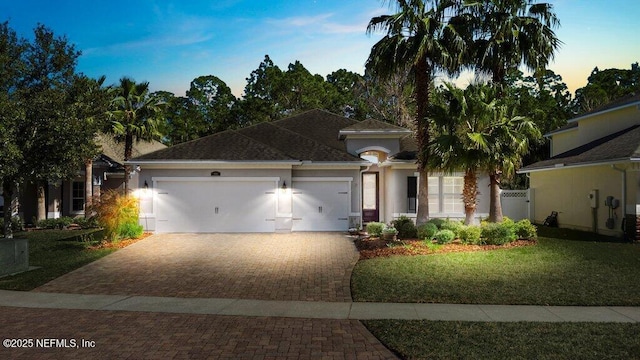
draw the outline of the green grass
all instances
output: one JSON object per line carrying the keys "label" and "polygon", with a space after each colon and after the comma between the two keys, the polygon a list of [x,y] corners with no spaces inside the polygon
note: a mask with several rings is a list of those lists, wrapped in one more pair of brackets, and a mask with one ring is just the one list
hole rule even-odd
{"label": "green grass", "polygon": [[352,277],[352,294],[355,301],[390,302],[496,304],[569,305],[606,305],[639,306],[638,275],[640,271],[640,244],[600,243],[541,238],[536,246],[481,252],[439,254],[422,256],[397,256],[359,261],[354,269]]}
{"label": "green grass", "polygon": [[405,359],[597,359],[640,359],[640,324],[618,323],[500,323],[416,321],[391,320],[373,320],[364,322],[368,329],[389,348]]}
{"label": "green grass", "polygon": [[0,289],[28,291],[69,272],[98,259],[114,251],[114,249],[107,249],[91,250],[87,248],[91,245],[91,241],[80,241],[81,236],[96,232],[94,230],[42,230],[15,234],[16,237],[27,237],[29,241],[29,265],[39,267],[38,269],[15,275],[0,278]]}

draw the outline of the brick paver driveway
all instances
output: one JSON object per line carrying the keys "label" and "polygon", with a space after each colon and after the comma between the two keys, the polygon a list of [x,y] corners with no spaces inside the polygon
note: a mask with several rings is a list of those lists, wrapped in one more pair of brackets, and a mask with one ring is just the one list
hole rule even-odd
{"label": "brick paver driveway", "polygon": [[[352,241],[342,234],[324,233],[299,233],[295,234],[163,234],[150,237],[39,287],[34,291],[92,294],[142,295],[170,297],[191,297],[318,301],[350,301],[350,275],[358,256]],[[77,348],[52,347],[44,348],[0,348],[0,358],[49,359],[91,359],[102,358],[125,359],[317,359],[394,359],[394,355],[387,349],[357,320],[313,319],[140,312],[50,309],[0,307],[0,336],[4,339],[50,339],[76,342]],[[87,340],[93,347],[81,347],[82,339]]]}
{"label": "brick paver driveway", "polygon": [[135,295],[175,297],[230,298],[276,300],[327,301],[351,301],[350,290],[351,271],[359,256],[351,240],[342,233],[293,233],[288,234],[162,234],[154,235],[42,286],[35,291],[69,293]]}

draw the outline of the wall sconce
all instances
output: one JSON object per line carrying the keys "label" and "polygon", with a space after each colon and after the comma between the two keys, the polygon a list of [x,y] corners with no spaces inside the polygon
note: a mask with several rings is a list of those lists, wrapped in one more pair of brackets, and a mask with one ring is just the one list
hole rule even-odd
{"label": "wall sconce", "polygon": [[144,183],[144,190],[148,190],[149,188],[148,182],[145,180]]}
{"label": "wall sconce", "polygon": [[282,190],[286,190],[287,188],[286,181],[283,181],[282,187],[281,188]]}

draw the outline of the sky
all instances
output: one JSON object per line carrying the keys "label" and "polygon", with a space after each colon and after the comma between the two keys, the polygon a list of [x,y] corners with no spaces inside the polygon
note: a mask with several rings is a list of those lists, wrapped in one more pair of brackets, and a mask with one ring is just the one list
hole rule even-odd
{"label": "sky", "polygon": [[[97,1],[77,0],[0,0],[0,21],[6,21],[21,37],[32,38],[33,30],[39,22],[46,25],[57,35],[63,35],[82,52],[77,70],[91,77],[107,76],[107,84],[114,84],[125,75],[139,81],[148,81],[152,91],[168,91],[183,97],[192,80],[200,76],[215,75],[224,81],[236,96],[241,96],[248,76],[268,54],[276,65],[285,70],[289,64],[298,60],[312,73],[324,76],[341,68],[362,74],[372,45],[382,37],[381,33],[367,35],[366,28],[371,17],[394,12],[389,6],[394,1],[368,0],[190,0],[126,0]],[[640,2],[636,0],[549,0],[562,24],[555,32],[563,44],[549,68],[561,76],[572,92],[585,85],[593,67],[629,69],[631,63],[640,61]]]}

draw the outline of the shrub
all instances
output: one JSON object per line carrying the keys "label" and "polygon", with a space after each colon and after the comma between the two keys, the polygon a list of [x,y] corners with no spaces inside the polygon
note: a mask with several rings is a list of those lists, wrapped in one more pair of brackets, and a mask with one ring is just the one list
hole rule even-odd
{"label": "shrub", "polygon": [[369,222],[366,226],[366,231],[369,235],[374,237],[378,237],[382,234],[382,230],[386,227],[384,223],[376,222]]}
{"label": "shrub", "polygon": [[477,245],[481,243],[481,235],[482,229],[478,226],[463,226],[458,230],[458,236],[462,243],[466,244],[470,244]]}
{"label": "shrub", "polygon": [[74,219],[74,223],[84,229],[95,228],[99,227],[96,217],[92,217],[88,218],[81,217],[79,218]]}
{"label": "shrub", "polygon": [[419,226],[417,230],[419,239],[428,240],[432,240],[435,234],[437,233],[438,229],[436,225],[430,222],[428,222],[424,224],[420,226]]}
{"label": "shrub", "polygon": [[402,239],[416,238],[418,234],[417,235],[417,230],[415,225],[412,220],[405,216],[401,216],[392,222],[394,227],[398,230],[398,237]]}
{"label": "shrub", "polygon": [[441,228],[441,225],[446,221],[443,219],[437,218],[433,218],[428,221],[428,223],[432,223],[433,224],[439,229]]}
{"label": "shrub", "polygon": [[118,236],[123,239],[134,239],[140,237],[143,233],[143,226],[136,223],[127,222],[122,224],[118,227],[117,232]]}
{"label": "shrub", "polygon": [[464,225],[461,221],[452,220],[446,219],[448,220],[443,221],[439,228],[441,229],[439,230],[451,230],[455,235],[457,238],[459,235],[459,231]]}
{"label": "shrub", "polygon": [[453,231],[446,229],[445,230],[441,230],[436,233],[434,237],[434,238],[438,244],[446,244],[451,242],[455,239],[455,235]]}
{"label": "shrub", "polygon": [[536,226],[532,224],[528,219],[524,219],[515,223],[515,233],[519,239],[537,239],[537,230]]}
{"label": "shrub", "polygon": [[[24,231],[24,226],[23,222],[21,218],[17,216],[15,216],[11,218],[11,230],[14,232]],[[0,234],[4,235],[4,219],[0,217]]]}
{"label": "shrub", "polygon": [[510,223],[506,223],[489,223],[483,227],[481,232],[482,238],[484,242],[489,245],[502,245],[516,240],[517,238],[514,231],[514,227]]}
{"label": "shrub", "polygon": [[385,226],[382,230],[382,235],[397,235],[398,233],[397,229],[395,227],[391,226]]}
{"label": "shrub", "polygon": [[138,229],[138,219],[139,213],[138,200],[132,196],[125,196],[120,194],[116,191],[108,191],[103,193],[98,202],[94,204],[93,210],[97,213],[98,222],[105,230],[105,236],[111,240],[117,240],[128,237],[132,234],[138,234],[137,237],[142,233],[132,229]]}
{"label": "shrub", "polygon": [[36,224],[37,227],[47,229],[62,229],[70,225],[74,220],[73,218],[64,216],[66,217],[39,220]]}

